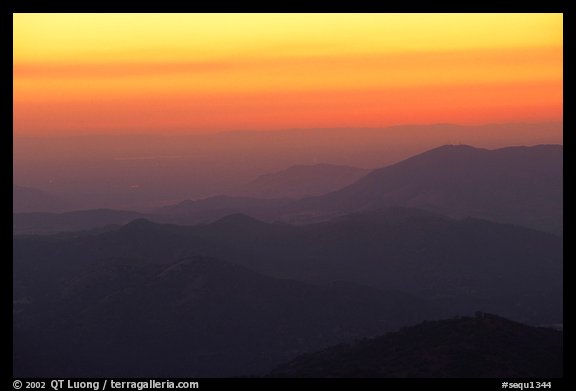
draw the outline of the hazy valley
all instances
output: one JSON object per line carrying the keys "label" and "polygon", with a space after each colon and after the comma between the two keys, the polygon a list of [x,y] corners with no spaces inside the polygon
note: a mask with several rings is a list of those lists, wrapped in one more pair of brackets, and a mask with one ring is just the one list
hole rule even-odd
{"label": "hazy valley", "polygon": [[[57,212],[64,201],[45,193],[14,186],[14,230],[14,344],[15,376],[157,376],[176,377],[265,376],[311,377],[525,376],[531,365],[490,347],[483,353],[488,361],[508,360],[509,372],[468,362],[465,369],[455,369],[454,357],[475,352],[481,345],[469,347],[465,331],[458,331],[463,321],[446,321],[440,329],[411,328],[428,344],[417,349],[430,349],[443,330],[454,335],[438,367],[428,368],[413,357],[395,358],[387,341],[401,347],[403,334],[393,334],[349,348],[337,348],[289,362],[299,355],[376,336],[424,321],[454,318],[484,311],[532,326],[563,323],[562,145],[544,145],[487,150],[464,146],[443,146],[375,170],[329,165],[299,166],[262,176],[230,193],[137,211],[102,209]],[[557,350],[561,331],[533,331],[497,317],[490,325],[470,323],[471,333],[508,333],[507,327],[541,335],[543,343],[529,351],[535,354],[550,344]],[[362,362],[376,354],[387,362],[396,362],[392,368],[373,371]],[[541,376],[560,376],[554,360]],[[353,360],[343,369],[329,360]],[[42,211],[17,213],[35,206]]]}

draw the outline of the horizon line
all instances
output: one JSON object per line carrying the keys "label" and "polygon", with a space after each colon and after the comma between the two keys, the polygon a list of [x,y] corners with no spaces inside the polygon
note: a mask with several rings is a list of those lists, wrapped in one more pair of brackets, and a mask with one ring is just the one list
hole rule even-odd
{"label": "horizon line", "polygon": [[97,130],[80,131],[76,133],[68,131],[59,133],[49,133],[51,132],[16,134],[13,129],[12,135],[13,139],[17,138],[76,137],[113,136],[211,136],[233,134],[260,133],[273,133],[307,131],[354,130],[371,130],[386,129],[406,127],[437,127],[441,126],[450,127],[464,127],[469,128],[489,126],[528,125],[559,124],[563,124],[563,117],[562,119],[539,121],[518,121],[475,123],[461,123],[441,122],[425,124],[411,123],[402,123],[379,126],[359,126],[323,127],[300,127],[261,129],[256,129],[242,128],[223,130],[186,131],[182,130],[176,130],[181,128],[173,128],[169,130],[153,129],[147,129],[140,131],[131,130],[127,128],[116,132]]}

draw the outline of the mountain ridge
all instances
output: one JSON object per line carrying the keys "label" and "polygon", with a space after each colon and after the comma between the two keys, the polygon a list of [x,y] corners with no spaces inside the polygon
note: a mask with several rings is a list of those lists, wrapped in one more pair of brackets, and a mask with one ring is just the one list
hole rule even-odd
{"label": "mountain ridge", "polygon": [[562,165],[563,145],[543,145],[528,147],[509,147],[493,150],[480,149],[461,145],[456,146],[444,145],[388,166],[374,170],[363,178],[344,188],[327,194],[295,201],[284,208],[284,218],[293,221],[295,216],[312,221],[341,214],[392,206],[401,206],[422,208],[453,217],[478,217],[498,222],[510,223],[557,233],[562,233],[563,173]]}
{"label": "mountain ridge", "polygon": [[429,321],[381,336],[362,340],[350,345],[339,345],[314,353],[304,355],[274,369],[268,377],[317,378],[423,378],[530,378],[562,378],[562,333],[556,330],[531,327],[491,314],[478,312],[475,317],[461,317],[447,320]]}
{"label": "mountain ridge", "polygon": [[562,237],[521,227],[475,219],[456,219],[439,216],[431,212],[404,208],[392,208],[387,210],[358,213],[331,221],[299,226],[259,221],[243,215],[234,215],[213,223],[187,226],[138,221],[100,234],[71,235],[59,237],[14,236],[15,270],[19,270],[21,260],[26,263],[43,259],[37,269],[42,269],[50,263],[52,271],[80,266],[81,262],[96,262],[100,259],[118,256],[133,257],[156,263],[165,264],[189,255],[205,255],[236,263],[270,276],[322,284],[344,280],[381,289],[396,289],[441,300],[447,308],[480,309],[488,311],[504,311],[503,315],[525,321],[554,323],[562,321],[561,301],[562,283]]}

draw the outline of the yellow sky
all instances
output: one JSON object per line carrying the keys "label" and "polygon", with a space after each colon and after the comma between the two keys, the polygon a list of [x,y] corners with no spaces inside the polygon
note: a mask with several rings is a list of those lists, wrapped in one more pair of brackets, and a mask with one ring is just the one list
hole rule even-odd
{"label": "yellow sky", "polygon": [[[234,129],[252,127],[269,129],[298,126],[376,126],[406,121],[414,123],[447,122],[484,122],[508,120],[560,119],[562,114],[562,45],[563,23],[561,14],[14,14],[14,102],[15,132],[74,131],[81,129],[153,128],[180,127],[193,131]],[[148,111],[150,116],[147,121],[134,113]],[[448,90],[457,101],[446,96],[434,97]],[[387,106],[379,112],[377,101]]]}

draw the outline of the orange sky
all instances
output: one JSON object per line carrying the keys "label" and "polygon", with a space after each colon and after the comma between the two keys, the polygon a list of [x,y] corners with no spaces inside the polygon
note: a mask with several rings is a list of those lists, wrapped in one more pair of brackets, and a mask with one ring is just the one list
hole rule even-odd
{"label": "orange sky", "polygon": [[16,135],[50,133],[172,131],[200,132],[242,129],[272,129],[318,127],[381,126],[410,123],[479,123],[562,120],[562,39],[563,23],[561,14],[14,14],[14,131]]}

